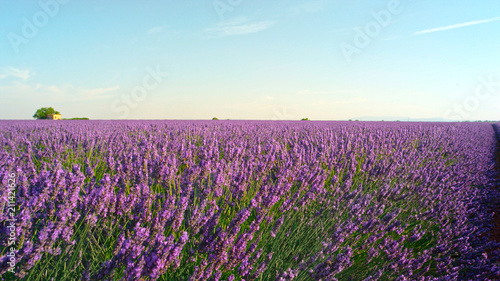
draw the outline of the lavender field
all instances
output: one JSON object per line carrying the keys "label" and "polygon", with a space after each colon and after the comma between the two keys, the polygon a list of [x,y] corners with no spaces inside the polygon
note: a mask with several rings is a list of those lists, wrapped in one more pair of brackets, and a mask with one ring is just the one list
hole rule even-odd
{"label": "lavender field", "polygon": [[220,121],[0,121],[1,238],[0,269],[2,280],[339,280],[495,280],[500,279],[499,244],[490,238],[493,227],[492,199],[500,198],[496,189],[495,151],[497,140],[493,126],[487,123],[463,123]]}

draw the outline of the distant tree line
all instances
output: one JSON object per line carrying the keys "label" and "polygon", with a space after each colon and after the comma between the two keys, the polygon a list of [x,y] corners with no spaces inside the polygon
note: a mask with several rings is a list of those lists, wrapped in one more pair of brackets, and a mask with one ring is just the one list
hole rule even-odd
{"label": "distant tree line", "polygon": [[39,109],[38,109],[34,115],[33,114],[33,118],[38,119],[48,119],[48,115],[53,114],[60,114],[60,112],[51,107],[43,107]]}
{"label": "distant tree line", "polygon": [[[34,115],[33,114],[33,118],[38,119],[48,119],[48,115],[53,114],[62,114],[58,111],[57,111],[52,107],[43,107],[39,109],[38,109]],[[62,118],[62,120],[89,120],[89,118],[85,117],[78,117],[74,118]]]}

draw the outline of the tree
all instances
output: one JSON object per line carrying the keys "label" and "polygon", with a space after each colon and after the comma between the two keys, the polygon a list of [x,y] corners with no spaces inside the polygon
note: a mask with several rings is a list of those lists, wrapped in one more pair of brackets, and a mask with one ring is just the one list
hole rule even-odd
{"label": "tree", "polygon": [[54,108],[50,107],[44,107],[39,109],[38,109],[34,115],[33,114],[33,118],[38,119],[47,119],[47,115],[52,114],[60,114],[60,112],[59,111],[55,111]]}
{"label": "tree", "polygon": [[218,120],[218,118],[217,117],[213,117],[212,120]]}

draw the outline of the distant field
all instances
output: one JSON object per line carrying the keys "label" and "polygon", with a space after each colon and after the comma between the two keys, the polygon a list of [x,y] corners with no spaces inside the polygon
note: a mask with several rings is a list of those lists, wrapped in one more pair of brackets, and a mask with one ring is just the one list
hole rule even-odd
{"label": "distant field", "polygon": [[492,125],[487,123],[334,122],[222,121],[68,121],[64,122],[0,121],[1,238],[0,273],[4,280],[166,280],[495,280],[500,277],[498,244],[489,240],[493,216],[488,208],[493,197],[500,198],[494,189],[496,136]]}

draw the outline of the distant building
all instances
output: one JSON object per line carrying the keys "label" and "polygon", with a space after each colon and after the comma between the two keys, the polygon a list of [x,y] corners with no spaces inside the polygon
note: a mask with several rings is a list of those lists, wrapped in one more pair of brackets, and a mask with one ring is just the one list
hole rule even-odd
{"label": "distant building", "polygon": [[61,120],[61,114],[47,114],[47,119],[54,120]]}

